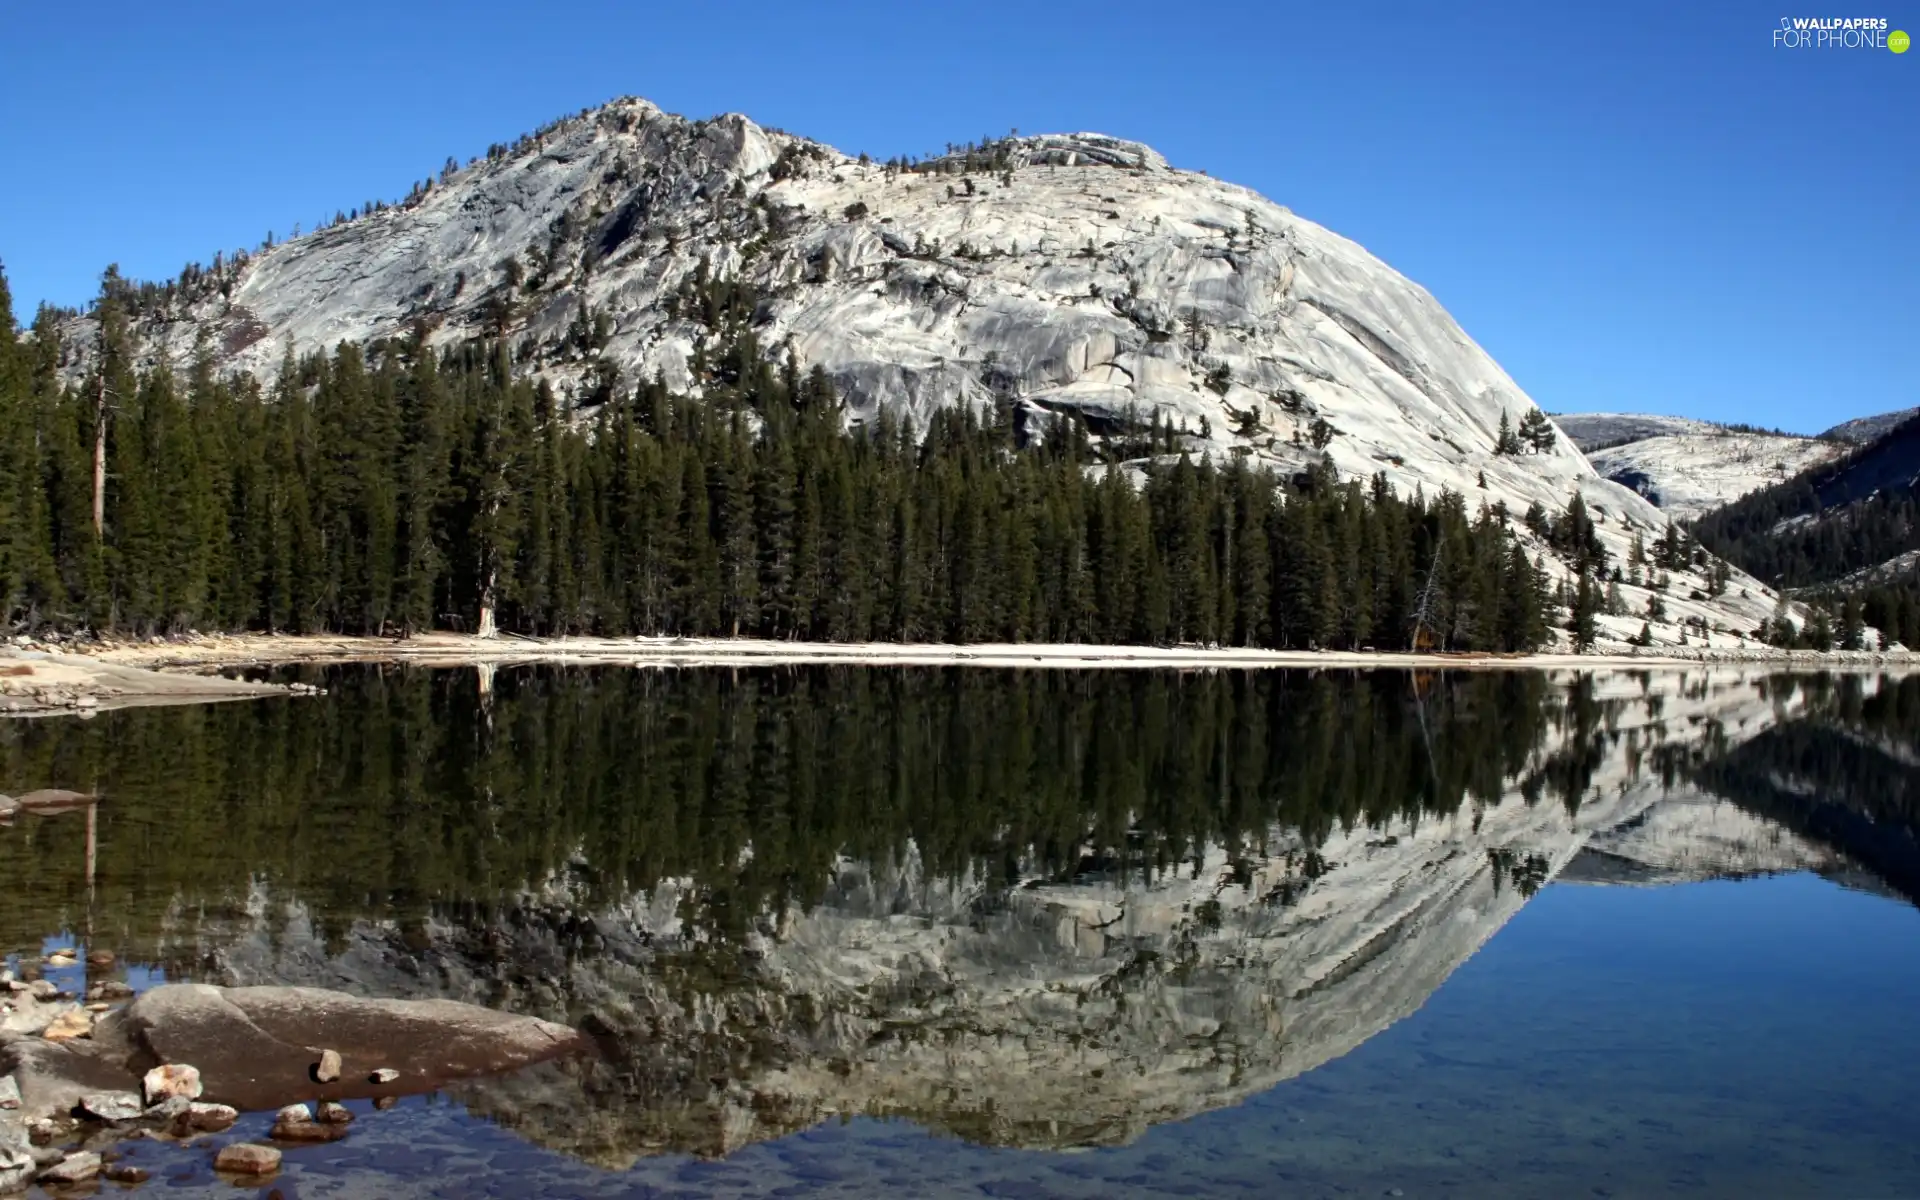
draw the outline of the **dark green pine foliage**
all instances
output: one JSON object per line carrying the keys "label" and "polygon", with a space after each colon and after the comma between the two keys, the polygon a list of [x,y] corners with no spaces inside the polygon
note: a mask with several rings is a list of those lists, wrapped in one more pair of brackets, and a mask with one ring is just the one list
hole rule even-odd
{"label": "dark green pine foliage", "polygon": [[[550,634],[746,636],[796,640],[1218,644],[1281,648],[1534,649],[1553,615],[1544,574],[1510,531],[1504,508],[1470,510],[1459,494],[1400,496],[1381,479],[1341,482],[1324,463],[1296,478],[1179,453],[1171,428],[1155,422],[1155,458],[1123,464],[1071,422],[1026,438],[1007,409],[942,411],[913,431],[885,413],[852,427],[827,376],[768,359],[751,331],[752,296],[704,274],[676,301],[712,331],[695,359],[702,395],[677,396],[655,379],[622,389],[609,371],[592,407],[578,411],[544,385],[517,378],[509,348],[493,342],[429,351],[424,333],[285,360],[272,387],[216,376],[204,344],[185,373],[134,369],[119,309],[131,292],[110,272],[100,302],[103,372],[61,387],[57,329],[44,315],[31,339],[0,319],[0,622],[15,629],[79,628],[136,633],[221,629],[402,634],[435,628]],[[1596,579],[1605,560],[1578,500],[1550,528],[1560,555]],[[101,382],[110,400],[105,537],[93,536],[91,458]]]}

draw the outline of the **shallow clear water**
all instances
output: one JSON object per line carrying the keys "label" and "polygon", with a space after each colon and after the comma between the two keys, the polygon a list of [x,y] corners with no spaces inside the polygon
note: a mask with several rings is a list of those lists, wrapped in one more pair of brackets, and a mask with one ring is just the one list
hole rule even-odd
{"label": "shallow clear water", "polygon": [[[288,1149],[283,1196],[676,1195],[1904,1196],[1919,1193],[1920,913],[1912,904],[1920,687],[1905,680],[1714,674],[1558,675],[999,673],[957,671],[503,672],[483,700],[473,674],[346,668],[309,676],[333,689],[319,699],[0,725],[0,790],[100,786],[90,877],[85,814],[19,819],[0,838],[0,948],[19,956],[71,941],[117,950],[127,977],[311,983],[382,995],[453,996],[586,1025],[605,1054],[363,1114],[343,1143]],[[126,1148],[169,1192],[221,1194],[207,1150],[140,1142]],[[268,1116],[255,1114],[230,1137],[263,1137]]]}

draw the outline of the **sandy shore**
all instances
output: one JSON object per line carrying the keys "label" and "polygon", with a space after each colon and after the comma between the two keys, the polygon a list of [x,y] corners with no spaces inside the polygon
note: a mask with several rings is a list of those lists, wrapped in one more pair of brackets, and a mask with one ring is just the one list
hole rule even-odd
{"label": "sandy shore", "polygon": [[1249,668],[1272,667],[1513,669],[1531,668],[1656,667],[1767,663],[1793,668],[1898,670],[1920,665],[1920,657],[1906,652],[1788,652],[1769,648],[1669,647],[1641,652],[1629,649],[1579,655],[1559,653],[1520,655],[1351,652],[1285,652],[1227,648],[1030,644],[837,644],[731,639],[478,637],[437,633],[402,640],[358,637],[247,635],[202,637],[154,643],[104,644],[87,649],[88,661],[127,667],[207,671],[251,665],[338,662],[406,662],[432,666],[534,663],[565,663],[658,666],[743,666],[773,664],[940,665],[1077,668]]}

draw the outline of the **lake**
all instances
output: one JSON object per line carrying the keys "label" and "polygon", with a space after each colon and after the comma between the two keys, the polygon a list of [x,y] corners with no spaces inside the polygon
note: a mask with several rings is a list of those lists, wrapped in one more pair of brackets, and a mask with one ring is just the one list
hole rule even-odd
{"label": "lake", "polygon": [[[57,981],[299,983],[371,995],[466,1000],[582,1027],[599,1052],[360,1112],[345,1141],[286,1150],[281,1196],[1911,1196],[1920,1193],[1920,842],[1920,677],[1776,673],[1762,668],[1633,671],[1178,671],[840,667],[431,669],[352,665],[276,673],[326,688],[322,696],[0,723],[0,793],[58,786],[103,794],[97,806],[0,825],[0,950],[20,969],[59,945],[113,951],[116,965],[47,971]],[[232,1194],[200,1147],[141,1140],[121,1149],[170,1194]],[[265,1136],[263,1112],[213,1142]]]}

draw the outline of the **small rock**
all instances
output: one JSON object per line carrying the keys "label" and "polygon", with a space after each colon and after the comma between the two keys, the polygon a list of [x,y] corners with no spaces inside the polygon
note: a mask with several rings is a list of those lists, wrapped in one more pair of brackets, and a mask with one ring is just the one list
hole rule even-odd
{"label": "small rock", "polygon": [[390,1096],[383,1096],[377,1098],[373,1101],[374,1107],[379,1110],[383,1111],[391,1109],[397,1105],[398,1101],[398,1097]]}
{"label": "small rock", "polygon": [[193,1102],[184,1095],[172,1095],[164,1098],[149,1107],[143,1115],[148,1120],[164,1122],[172,1122],[188,1116]]}
{"label": "small rock", "polygon": [[35,1000],[50,1001],[57,997],[60,989],[51,981],[43,979],[37,979],[28,984],[28,990]]}
{"label": "small rock", "polygon": [[42,1031],[42,1038],[58,1042],[91,1037],[94,1020],[94,1014],[76,1006],[61,1013]]}
{"label": "small rock", "polygon": [[17,1081],[12,1074],[0,1077],[0,1110],[11,1110],[18,1109],[21,1104],[21,1097]]}
{"label": "small rock", "polygon": [[139,1095],[129,1092],[103,1092],[83,1095],[78,1106],[85,1113],[103,1121],[114,1122],[136,1120],[144,1114],[145,1108]]}
{"label": "small rock", "polygon": [[62,949],[54,951],[47,956],[45,961],[48,966],[58,968],[69,967],[75,965],[77,961],[77,956],[72,950]]}
{"label": "small rock", "polygon": [[99,1154],[83,1151],[66,1156],[61,1162],[41,1172],[37,1179],[43,1183],[76,1184],[91,1180],[100,1174],[103,1163]]}
{"label": "small rock", "polygon": [[270,1136],[276,1140],[304,1142],[317,1142],[332,1141],[343,1135],[345,1130],[338,1126],[315,1123],[311,1112],[304,1103],[283,1107],[277,1114]]}
{"label": "small rock", "polygon": [[259,1176],[269,1175],[278,1170],[281,1160],[281,1152],[271,1147],[248,1143],[239,1143],[224,1147],[219,1151],[214,1164],[215,1170],[237,1174]]}
{"label": "small rock", "polygon": [[136,994],[134,988],[120,980],[107,980],[95,984],[87,991],[87,998],[92,1001],[111,1001],[131,998]]}
{"label": "small rock", "polygon": [[153,1105],[170,1098],[183,1098],[189,1101],[197,1100],[204,1091],[200,1074],[196,1067],[184,1064],[166,1064],[154,1068],[147,1072],[143,1080],[143,1093],[148,1104]]}
{"label": "small rock", "polygon": [[354,1114],[343,1105],[332,1101],[321,1101],[316,1105],[318,1122],[329,1125],[343,1125],[351,1123],[355,1118]]}
{"label": "small rock", "polygon": [[324,1049],[321,1053],[318,1061],[313,1068],[313,1079],[321,1083],[329,1083],[339,1080],[342,1069],[341,1055],[331,1049]]}
{"label": "small rock", "polygon": [[28,1127],[29,1139],[34,1146],[46,1146],[53,1142],[63,1131],[62,1125],[49,1118],[43,1118],[31,1123]]}
{"label": "small rock", "polygon": [[33,1158],[21,1151],[0,1147],[0,1194],[23,1189],[34,1176],[38,1168]]}
{"label": "small rock", "polygon": [[369,1081],[375,1084],[384,1084],[391,1083],[399,1079],[400,1075],[399,1071],[395,1069],[382,1067],[375,1070],[370,1074]]}
{"label": "small rock", "polygon": [[190,1104],[187,1119],[192,1129],[201,1132],[220,1132],[232,1126],[239,1119],[237,1110],[227,1105],[195,1102]]}
{"label": "small rock", "polygon": [[152,1177],[148,1171],[140,1167],[127,1164],[115,1164],[105,1168],[102,1172],[102,1177],[111,1182],[127,1185],[136,1185],[147,1181]]}
{"label": "small rock", "polygon": [[116,961],[116,957],[113,952],[106,950],[94,950],[87,955],[87,962],[91,965],[99,967],[111,967]]}
{"label": "small rock", "polygon": [[113,1006],[105,1002],[94,1002],[84,1005],[86,1011],[97,1015],[111,1010]]}

